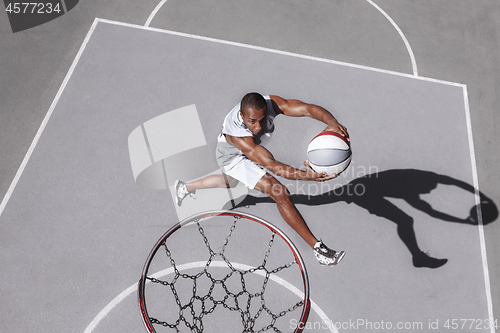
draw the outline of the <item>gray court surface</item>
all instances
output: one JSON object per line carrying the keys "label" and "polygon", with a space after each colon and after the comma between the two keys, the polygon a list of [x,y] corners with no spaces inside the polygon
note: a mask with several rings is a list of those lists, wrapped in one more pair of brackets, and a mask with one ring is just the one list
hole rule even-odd
{"label": "gray court surface", "polygon": [[[190,36],[105,21],[96,22],[25,170],[2,216],[2,263],[16,271],[2,270],[2,287],[11,306],[7,316],[37,304],[41,307],[15,326],[25,332],[36,325],[38,331],[83,331],[94,322],[93,331],[141,331],[135,295],[130,293],[98,322],[92,321],[111,301],[136,282],[147,254],[158,237],[179,219],[169,191],[145,189],[135,184],[129,153],[129,136],[140,124],[179,108],[195,105],[209,151],[213,150],[222,119],[245,92],[255,90],[316,103],[329,109],[349,128],[354,154],[353,162],[346,173],[334,181],[321,184],[285,182],[312,230],[326,242],[349,253],[340,266],[333,268],[320,267],[305,244],[281,219],[275,205],[251,191],[241,210],[273,222],[292,238],[304,257],[310,277],[312,299],[333,323],[357,323],[357,329],[369,330],[365,325],[412,323],[410,331],[417,332],[437,321],[442,325],[449,319],[488,318],[488,307],[478,226],[444,221],[413,208],[406,202],[409,197],[421,195],[437,210],[465,219],[476,201],[468,186],[440,185],[437,175],[449,176],[457,184],[474,184],[467,118],[468,106],[463,85],[419,78]],[[303,161],[308,140],[323,128],[321,124],[308,119],[287,119],[283,117],[276,120],[277,128],[269,148],[283,162],[299,167]],[[399,207],[415,220],[414,230],[421,249],[438,258],[446,258],[450,261],[439,269],[413,268],[409,253],[398,236],[391,211],[378,209],[356,199],[365,189],[378,202]],[[169,185],[178,177],[198,177],[216,170],[215,160],[208,158],[175,160],[182,165],[178,174],[166,174]],[[335,330],[332,326],[317,328],[322,318],[313,312],[310,321],[315,328],[310,331]],[[403,191],[383,192],[405,178]],[[165,131],[163,140],[175,142],[180,134]],[[186,199],[182,206],[197,208],[198,201]],[[363,183],[362,178],[371,174],[376,183]],[[190,141],[190,131],[183,134],[184,140]],[[344,324],[343,332],[355,329]]]}
{"label": "gray court surface", "polygon": [[[231,207],[230,197],[240,203],[235,210],[256,215],[276,224],[292,239],[303,255],[309,274],[313,307],[306,332],[410,331],[496,332],[488,327],[487,319],[498,317],[498,222],[494,213],[483,211],[484,228],[466,220],[475,204],[474,186],[497,205],[500,200],[498,193],[497,97],[494,92],[498,83],[498,3],[491,1],[478,2],[344,1],[308,3],[272,1],[203,2],[171,0],[152,15],[159,1],[113,3],[83,2],[63,17],[20,34],[12,34],[1,16],[2,101],[5,110],[1,115],[1,192],[6,194],[0,209],[0,287],[2,304],[1,331],[144,332],[137,305],[135,286],[147,255],[156,241],[178,219],[201,210]],[[275,204],[256,192],[240,187],[230,193],[224,190],[198,191],[196,199],[187,198],[181,208],[176,208],[170,192],[174,179],[190,180],[218,172],[213,153],[223,117],[247,91],[290,97],[325,106],[349,129],[354,154],[352,165],[340,178],[323,184],[283,181],[314,234],[333,247],[348,252],[339,267],[320,267],[306,245],[280,217]],[[281,116],[276,119],[277,129],[268,147],[278,160],[301,167],[308,142],[323,126],[311,119],[290,119]],[[420,250],[449,261],[438,269],[416,268],[394,222],[411,220]],[[180,110],[200,124],[182,134],[161,131],[162,119],[169,119]],[[152,152],[134,159],[143,142]],[[141,177],[138,169],[157,172],[154,177]],[[431,206],[412,206],[419,197]],[[397,29],[405,33],[409,43],[405,45]],[[195,145],[182,147],[178,143],[192,142],[196,136]],[[130,140],[140,133],[145,142]],[[154,153],[156,141],[163,148]]]}

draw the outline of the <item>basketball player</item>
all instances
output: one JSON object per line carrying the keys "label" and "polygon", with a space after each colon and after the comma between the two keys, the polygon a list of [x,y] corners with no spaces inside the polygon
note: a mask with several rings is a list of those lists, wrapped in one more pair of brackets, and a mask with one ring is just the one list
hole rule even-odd
{"label": "basketball player", "polygon": [[265,170],[271,171],[275,175],[292,180],[315,181],[319,182],[329,180],[336,177],[336,175],[325,176],[325,173],[317,173],[309,166],[308,161],[304,162],[305,170],[301,170],[282,163],[276,160],[271,153],[263,146],[270,137],[274,129],[274,118],[278,115],[283,114],[287,116],[298,117],[306,116],[319,120],[327,125],[324,131],[334,131],[349,139],[346,127],[342,126],[331,113],[322,107],[296,100],[286,100],[278,96],[263,96],[257,93],[248,93],[226,116],[219,136],[216,152],[217,161],[222,171],[222,175],[212,175],[189,183],[185,183],[179,180],[175,182],[176,198],[177,206],[181,205],[186,196],[194,194],[199,189],[218,187],[227,188],[236,186],[240,181],[251,189],[256,189],[273,199],[276,203],[283,218],[312,248],[313,252],[320,264],[325,265],[336,265],[344,257],[344,251],[335,251],[329,248],[312,234],[301,215],[291,200],[289,190]]}

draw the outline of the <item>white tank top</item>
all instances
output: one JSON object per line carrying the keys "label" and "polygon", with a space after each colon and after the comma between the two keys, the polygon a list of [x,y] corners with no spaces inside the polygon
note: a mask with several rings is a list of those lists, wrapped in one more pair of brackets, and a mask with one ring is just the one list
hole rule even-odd
{"label": "white tank top", "polygon": [[245,137],[250,136],[254,138],[256,144],[263,145],[268,143],[272,134],[274,131],[274,119],[276,114],[269,96],[263,96],[267,104],[267,120],[266,125],[257,136],[253,135],[251,131],[247,128],[242,119],[240,113],[240,103],[237,104],[226,116],[222,125],[222,130],[218,137],[218,142],[227,142],[224,134],[236,137]]}

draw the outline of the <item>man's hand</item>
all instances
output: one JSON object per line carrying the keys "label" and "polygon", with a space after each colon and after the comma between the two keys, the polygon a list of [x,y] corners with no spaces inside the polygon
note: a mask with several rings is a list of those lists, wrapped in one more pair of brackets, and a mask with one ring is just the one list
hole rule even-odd
{"label": "man's hand", "polygon": [[306,170],[308,180],[319,181],[326,181],[337,177],[339,175],[334,174],[327,176],[326,177],[326,172],[319,173],[313,170],[309,164],[309,160],[306,160],[304,163]]}
{"label": "man's hand", "polygon": [[348,135],[347,128],[336,121],[336,120],[330,124],[326,127],[324,131],[329,131],[336,132],[340,134],[345,137],[347,141],[350,142],[349,133]]}

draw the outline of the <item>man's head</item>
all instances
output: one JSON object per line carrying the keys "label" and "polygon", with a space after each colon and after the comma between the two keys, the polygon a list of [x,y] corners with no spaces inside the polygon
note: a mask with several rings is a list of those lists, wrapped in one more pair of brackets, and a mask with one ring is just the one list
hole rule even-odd
{"label": "man's head", "polygon": [[253,92],[255,93],[249,93],[244,96],[241,102],[240,114],[244,123],[247,127],[254,135],[258,135],[262,129],[265,125],[267,120],[267,106],[266,102],[264,98],[261,94]]}

